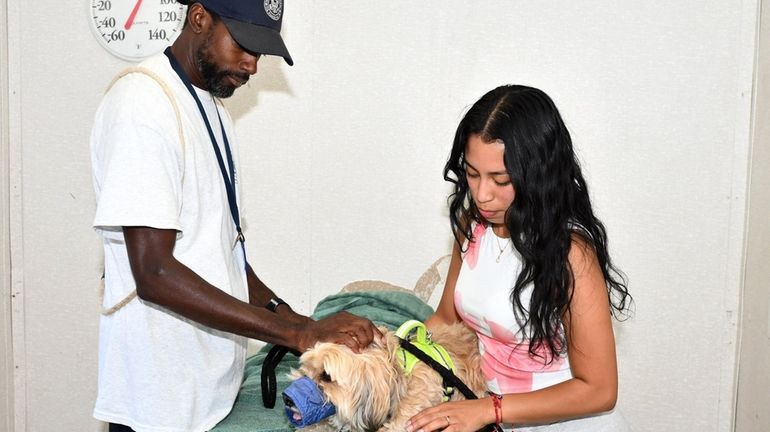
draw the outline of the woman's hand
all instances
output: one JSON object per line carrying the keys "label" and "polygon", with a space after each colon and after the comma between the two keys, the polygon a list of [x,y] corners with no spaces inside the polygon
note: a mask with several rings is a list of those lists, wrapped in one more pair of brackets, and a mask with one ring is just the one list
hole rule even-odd
{"label": "woman's hand", "polygon": [[494,406],[489,398],[448,402],[424,410],[411,418],[407,423],[407,432],[429,432],[439,430],[450,432],[474,432],[495,421]]}

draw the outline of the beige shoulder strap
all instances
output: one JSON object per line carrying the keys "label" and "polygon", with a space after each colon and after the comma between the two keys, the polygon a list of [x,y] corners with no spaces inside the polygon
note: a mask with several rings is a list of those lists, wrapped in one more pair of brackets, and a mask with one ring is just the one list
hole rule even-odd
{"label": "beige shoulder strap", "polygon": [[[181,145],[183,159],[182,182],[184,182],[184,158],[186,146],[180,112],[177,102],[170,88],[160,76],[151,70],[143,67],[129,67],[118,74],[110,83],[106,89],[105,93],[109,91],[118,80],[127,75],[134,73],[141,73],[151,78],[157,82],[169,100],[176,116],[178,133]],[[105,316],[111,315],[133,300],[137,296],[136,289],[127,295],[127,296],[110,308],[103,308],[101,314]],[[105,285],[104,277],[101,277],[99,292],[100,301],[100,305],[103,304]]]}
{"label": "beige shoulder strap", "polygon": [[[134,73],[138,73],[143,74],[153,79],[161,88],[169,100],[176,116],[177,122],[178,133],[180,140],[182,152],[184,156],[186,149],[186,145],[179,107],[175,97],[167,83],[156,73],[149,69],[142,67],[129,67],[122,71],[115,77],[113,79],[107,87],[105,93],[111,89],[117,81],[127,75]],[[184,180],[184,170],[182,174]]]}

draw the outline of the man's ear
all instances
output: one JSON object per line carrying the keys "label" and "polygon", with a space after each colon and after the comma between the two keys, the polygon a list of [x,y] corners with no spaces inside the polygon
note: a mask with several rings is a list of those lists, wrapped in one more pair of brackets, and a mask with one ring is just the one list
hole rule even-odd
{"label": "man's ear", "polygon": [[186,20],[189,22],[187,24],[192,32],[196,34],[207,34],[209,27],[212,25],[213,21],[211,14],[199,3],[193,3],[188,8]]}

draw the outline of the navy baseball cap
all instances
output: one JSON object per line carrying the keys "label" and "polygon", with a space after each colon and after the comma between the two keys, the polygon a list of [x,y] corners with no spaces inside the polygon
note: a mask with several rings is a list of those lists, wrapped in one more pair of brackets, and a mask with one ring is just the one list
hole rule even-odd
{"label": "navy baseball cap", "polygon": [[269,55],[277,55],[283,57],[289,65],[293,65],[293,61],[286,47],[280,34],[284,9],[283,0],[177,0],[180,4],[187,5],[199,3],[205,8],[219,15],[235,41],[250,52]]}

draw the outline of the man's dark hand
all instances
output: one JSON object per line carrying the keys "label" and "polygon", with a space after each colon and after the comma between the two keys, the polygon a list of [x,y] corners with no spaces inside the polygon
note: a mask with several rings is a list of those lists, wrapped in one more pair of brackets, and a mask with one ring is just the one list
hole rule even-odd
{"label": "man's dark hand", "polygon": [[374,338],[381,339],[383,335],[370,320],[343,311],[321,320],[308,322],[299,336],[298,351],[303,352],[311,348],[318,342],[331,342],[348,346],[352,350],[357,353],[368,346]]}

